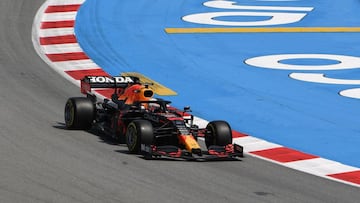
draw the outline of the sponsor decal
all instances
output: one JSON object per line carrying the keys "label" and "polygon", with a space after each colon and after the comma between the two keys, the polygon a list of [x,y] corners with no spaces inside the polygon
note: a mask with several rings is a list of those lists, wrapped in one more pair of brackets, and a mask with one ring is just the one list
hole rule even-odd
{"label": "sponsor decal", "polygon": [[91,84],[92,83],[134,83],[134,81],[131,77],[127,76],[118,76],[110,78],[109,77],[101,76],[89,76],[88,78]]}
{"label": "sponsor decal", "polygon": [[[268,6],[246,6],[238,4],[233,1],[209,1],[202,4],[207,7],[221,9],[228,9],[224,12],[214,12],[191,14],[183,17],[182,19],[187,22],[201,24],[215,25],[232,26],[260,26],[279,25],[295,23],[301,21],[307,14],[307,12],[313,11],[313,7],[290,7]],[[267,20],[245,21],[227,21],[218,19],[221,17],[230,17],[228,16],[257,17],[267,17]],[[285,11],[287,12],[278,12],[279,10]],[[304,11],[302,12],[293,12],[295,11]],[[276,12],[268,12],[270,11],[278,11]],[[266,10],[264,11],[260,11],[258,10]]]}
{"label": "sponsor decal", "polygon": [[[260,68],[275,69],[297,71],[317,71],[338,70],[355,69],[360,68],[360,59],[359,57],[343,55],[327,54],[281,54],[279,55],[269,55],[256,57],[245,60],[245,63],[251,66]],[[299,73],[293,73],[289,74],[290,78],[306,82],[320,83],[324,84],[343,85],[360,85],[360,80],[356,80],[342,79],[326,77],[324,73],[303,72]],[[308,65],[296,65],[284,63],[282,62],[288,60],[292,60],[295,59],[313,59],[328,60],[334,62],[329,65],[318,65],[314,64]],[[339,95],[356,99],[360,99],[360,88],[353,88],[340,91]]]}
{"label": "sponsor decal", "polygon": [[[182,20],[189,23],[204,25],[221,26],[218,27],[165,28],[166,33],[171,34],[202,33],[281,33],[322,32],[326,33],[355,32],[360,32],[360,27],[266,27],[277,25],[289,25],[298,23],[304,20],[307,15],[315,9],[311,6],[306,7],[292,6],[275,6],[265,5],[261,6],[249,5],[244,5],[237,1],[221,0],[204,1],[203,6],[214,9],[222,9],[219,11],[196,13],[183,16]],[[248,65],[260,68],[277,69],[295,71],[318,71],[339,70],[360,68],[360,58],[355,56],[351,56],[340,54],[298,53],[300,54],[286,54],[259,56],[243,60]],[[324,72],[314,73],[303,72],[299,73],[289,73],[290,78],[306,82],[341,85],[360,85],[360,80],[355,80],[332,78],[326,76]],[[283,63],[283,61],[291,59],[317,59],[334,61],[334,63],[329,65],[319,65],[315,64],[307,65],[295,65]],[[360,99],[360,88],[353,88],[340,91],[338,94],[346,97]],[[251,18],[238,18],[240,17],[253,17]],[[292,0],[282,0],[285,2]]]}

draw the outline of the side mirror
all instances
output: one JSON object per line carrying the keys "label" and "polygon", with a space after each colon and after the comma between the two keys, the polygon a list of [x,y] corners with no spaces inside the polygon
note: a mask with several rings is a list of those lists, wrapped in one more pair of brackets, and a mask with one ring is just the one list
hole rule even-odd
{"label": "side mirror", "polygon": [[190,106],[185,106],[184,108],[184,112],[192,112]]}
{"label": "side mirror", "polygon": [[194,116],[192,115],[191,114],[189,119],[188,116],[186,119],[184,116],[185,116],[185,112],[192,112],[191,108],[189,107],[191,106],[185,106],[184,109],[182,117],[183,115],[183,117],[185,122],[190,125],[191,128],[193,125]]}

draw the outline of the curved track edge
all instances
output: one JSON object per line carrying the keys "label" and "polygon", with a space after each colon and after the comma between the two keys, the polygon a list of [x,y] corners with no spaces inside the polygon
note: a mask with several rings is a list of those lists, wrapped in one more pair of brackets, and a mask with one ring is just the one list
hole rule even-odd
{"label": "curved track edge", "polygon": [[[34,47],[39,56],[53,69],[72,83],[78,86],[80,85],[80,81],[84,76],[93,75],[99,75],[108,76],[108,74],[92,60],[89,58],[77,42],[76,35],[74,31],[77,11],[86,0],[47,0],[39,9],[33,23],[32,38]],[[351,185],[356,187],[360,187],[360,168],[349,166],[344,164],[292,149],[251,136],[237,131],[233,131],[233,142],[243,146],[246,155],[257,157],[272,162],[307,173]],[[207,125],[208,121],[195,116],[195,123],[202,127]],[[103,97],[108,97],[112,93],[107,90],[100,90],[96,92]]]}

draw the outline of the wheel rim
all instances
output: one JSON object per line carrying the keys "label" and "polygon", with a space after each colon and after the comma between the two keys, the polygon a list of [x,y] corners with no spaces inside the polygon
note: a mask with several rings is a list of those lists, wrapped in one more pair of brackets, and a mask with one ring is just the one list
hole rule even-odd
{"label": "wheel rim", "polygon": [[69,101],[69,103],[68,101],[65,107],[65,123],[67,127],[69,127],[73,125],[74,119],[74,112],[75,112],[73,104]]}
{"label": "wheel rim", "polygon": [[137,135],[136,129],[132,126],[131,125],[128,129],[126,139],[128,147],[130,151],[133,151],[135,146],[137,142],[137,138],[136,133]]}

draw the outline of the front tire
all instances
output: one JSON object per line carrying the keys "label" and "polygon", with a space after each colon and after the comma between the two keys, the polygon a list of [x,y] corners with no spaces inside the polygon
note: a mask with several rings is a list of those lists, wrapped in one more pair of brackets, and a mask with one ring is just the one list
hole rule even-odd
{"label": "front tire", "polygon": [[206,146],[208,149],[211,145],[224,146],[225,146],[232,143],[232,131],[230,125],[225,121],[213,121],[209,123],[206,128],[205,141]]}
{"label": "front tire", "polygon": [[130,153],[135,154],[136,154],[140,152],[140,145],[143,144],[148,145],[152,144],[153,140],[153,128],[151,122],[150,122],[146,120],[135,120],[128,125],[125,137],[127,146]]}
{"label": "front tire", "polygon": [[95,116],[95,107],[93,103],[89,98],[81,97],[72,97],[74,98],[69,98],[66,103],[64,112],[65,124],[67,129],[83,130],[87,130],[90,129],[93,123]]}

